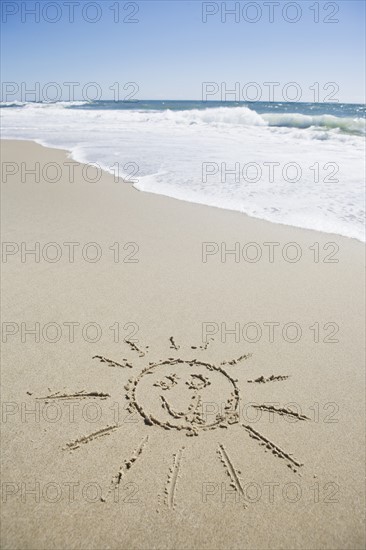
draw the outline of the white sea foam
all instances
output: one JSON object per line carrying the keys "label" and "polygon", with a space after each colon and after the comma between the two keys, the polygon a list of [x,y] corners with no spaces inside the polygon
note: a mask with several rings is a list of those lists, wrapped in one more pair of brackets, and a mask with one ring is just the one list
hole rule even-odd
{"label": "white sea foam", "polygon": [[[32,139],[44,144],[70,150],[74,159],[81,162],[97,162],[105,169],[113,172],[117,162],[120,168],[120,174],[126,177],[130,170],[128,163],[135,163],[140,167],[134,185],[137,189],[190,201],[239,211],[270,221],[333,233],[364,240],[364,140],[361,135],[365,128],[363,119],[341,118],[330,115],[315,116],[277,113],[260,114],[246,107],[225,107],[179,111],[70,109],[61,102],[57,104],[40,105],[29,104],[25,107],[2,109],[3,138]],[[296,175],[291,166],[284,175],[283,170],[288,163],[296,163],[301,169],[301,178],[297,181],[288,181]],[[223,162],[229,171],[239,165],[239,176],[224,174],[221,168]],[[275,178],[271,182],[269,166],[263,163],[280,163],[273,167]],[[315,181],[316,163],[319,163],[319,182]],[[205,168],[216,172],[203,178]],[[247,163],[256,163],[261,172],[253,166]],[[340,170],[334,173],[334,162]]]}

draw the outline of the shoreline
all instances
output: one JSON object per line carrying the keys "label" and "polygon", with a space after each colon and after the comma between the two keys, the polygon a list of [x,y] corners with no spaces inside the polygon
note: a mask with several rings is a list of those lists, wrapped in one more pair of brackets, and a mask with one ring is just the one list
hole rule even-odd
{"label": "shoreline", "polygon": [[[153,195],[162,196],[170,199],[198,205],[205,207],[218,209],[236,213],[258,221],[290,228],[295,230],[308,231],[336,237],[339,237],[365,244],[360,238],[349,236],[338,233],[330,232],[313,228],[298,226],[293,225],[257,217],[241,211],[202,202],[198,202],[190,201],[184,198],[180,198],[167,195],[139,189],[135,187],[133,183],[118,176],[118,180],[131,186],[136,191],[143,193],[148,193]],[[9,142],[34,143],[46,149],[52,149],[63,152],[70,158],[76,162],[85,165],[97,165],[106,174],[111,176],[112,172],[97,162],[88,163],[84,161],[77,160],[74,158],[72,150],[61,147],[51,146],[47,144],[42,140],[35,139],[33,140],[18,139],[20,140],[10,139],[1,139],[1,142]]]}
{"label": "shoreline", "polygon": [[[212,549],[341,548],[364,548],[364,405],[364,250],[356,239],[264,221],[238,212],[215,208],[133,189],[104,171],[96,183],[85,182],[82,163],[75,170],[73,184],[63,174],[56,183],[21,181],[19,171],[2,183],[3,274],[3,294],[2,399],[7,411],[2,431],[3,462],[2,480],[6,485],[6,499],[2,508],[3,548],[51,548]],[[190,389],[198,379],[203,398],[218,415],[233,387],[239,415],[206,430],[186,414],[192,437],[187,437],[176,418],[191,402]],[[66,150],[43,147],[33,141],[1,140],[2,162],[34,164],[62,163],[70,159]],[[146,368],[155,371],[164,360],[166,369],[147,386]],[[295,262],[292,255],[300,250],[302,255]],[[70,498],[70,485],[75,487],[74,498]]]}

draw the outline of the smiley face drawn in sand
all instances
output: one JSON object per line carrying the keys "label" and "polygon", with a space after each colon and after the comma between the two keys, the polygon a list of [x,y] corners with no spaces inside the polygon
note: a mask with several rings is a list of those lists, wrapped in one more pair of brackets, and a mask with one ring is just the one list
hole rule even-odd
{"label": "smiley face drawn in sand", "polygon": [[166,429],[186,430],[187,435],[198,435],[200,430],[208,430],[238,422],[239,393],[235,380],[228,375],[223,369],[196,360],[190,361],[171,359],[158,364],[154,364],[143,370],[139,376],[126,387],[130,404],[130,410],[135,409],[142,415],[148,425],[154,424]]}
{"label": "smiley face drawn in sand", "polygon": [[[146,356],[149,352],[149,345],[142,349],[132,342],[126,341],[135,357],[140,363],[137,374],[129,378],[123,393],[128,402],[127,411],[143,420],[139,429],[142,438],[128,458],[122,459],[118,470],[101,500],[105,502],[129,474],[131,469],[145,452],[149,445],[149,437],[154,435],[155,429],[181,430],[180,446],[172,456],[172,463],[167,475],[163,494],[158,498],[160,506],[173,510],[176,506],[177,485],[181,476],[182,464],[188,460],[191,445],[184,444],[185,436],[203,435],[204,431],[230,427],[230,431],[237,430],[239,445],[242,440],[243,428],[251,440],[266,452],[283,461],[292,473],[300,475],[299,471],[304,465],[290,452],[275,444],[271,439],[249,424],[243,422],[240,413],[239,382],[228,374],[229,369],[239,369],[243,362],[250,358],[252,354],[244,354],[235,359],[221,361],[220,366],[195,359],[175,357],[146,364]],[[217,456],[238,495],[245,501],[244,490],[242,484],[241,471],[235,467],[229,451],[223,441],[217,443]],[[112,424],[97,429],[66,444],[63,449],[73,452],[97,440],[102,439],[130,425],[116,421]],[[81,390],[71,392],[57,391],[35,399],[46,401],[83,400],[87,399],[110,400],[112,396],[106,392]],[[310,421],[308,417],[286,407],[279,407],[262,403],[250,403],[251,408],[302,421]],[[121,372],[135,369],[135,361],[125,358],[113,360],[101,355],[93,356],[107,368],[112,368]],[[246,396],[250,391],[250,386],[271,383],[285,383],[290,375],[272,374],[252,377],[246,380],[247,385]],[[191,346],[195,353],[206,352],[209,342],[199,346]],[[176,352],[181,348],[175,342],[174,338],[170,337],[170,349]],[[226,430],[220,430],[220,437],[224,439]]]}

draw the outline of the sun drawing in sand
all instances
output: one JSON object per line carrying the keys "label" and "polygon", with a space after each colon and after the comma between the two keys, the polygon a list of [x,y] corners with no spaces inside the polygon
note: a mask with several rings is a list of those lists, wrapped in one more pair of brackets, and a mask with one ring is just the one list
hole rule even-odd
{"label": "sun drawing in sand", "polygon": [[[116,475],[113,476],[110,487],[101,500],[105,501],[110,493],[120,484],[136,461],[143,453],[149,439],[149,427],[155,426],[165,430],[180,430],[183,436],[198,436],[203,432],[220,428],[231,428],[236,425],[243,429],[266,451],[283,460],[293,473],[299,475],[303,464],[290,453],[285,451],[248,424],[240,422],[240,394],[237,380],[230,375],[230,368],[251,358],[251,354],[244,354],[238,358],[215,365],[196,358],[171,357],[157,362],[150,362],[134,377],[130,377],[124,387],[128,412],[140,414],[146,426],[146,434],[129,459],[125,460]],[[175,508],[175,492],[185,445],[182,440],[182,445],[173,456],[173,464],[168,473],[164,501],[168,508]],[[230,479],[230,483],[240,497],[244,497],[239,470],[236,469],[223,443],[219,443],[217,450],[218,457]],[[67,444],[64,448],[71,451],[79,449],[85,444],[104,436],[111,434],[119,428],[119,423],[100,429]],[[109,399],[111,395],[95,391],[89,392],[84,391],[70,394],[58,392],[37,399],[45,400],[86,399]],[[311,419],[290,409],[261,404],[251,404],[260,410],[302,421]],[[97,354],[94,358],[109,367],[121,369],[135,369],[132,361],[123,359],[118,362]],[[272,375],[268,377],[261,376],[253,380],[246,380],[250,384],[261,384],[287,381],[289,375]],[[132,352],[144,360],[149,351],[147,346],[143,352],[134,342],[126,341]],[[192,354],[192,349],[202,353],[211,342],[207,342],[200,346],[190,346]],[[170,337],[170,348],[176,352],[180,349],[173,337]]]}

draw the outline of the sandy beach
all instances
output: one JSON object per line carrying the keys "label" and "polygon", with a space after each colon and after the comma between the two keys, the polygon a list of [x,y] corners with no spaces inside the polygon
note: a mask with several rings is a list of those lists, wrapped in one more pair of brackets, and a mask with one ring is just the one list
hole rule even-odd
{"label": "sandy beach", "polygon": [[365,410],[363,244],[353,239],[270,223],[235,212],[137,191],[131,184],[73,162],[67,152],[24,141],[2,141],[2,548],[7,549],[270,549],[360,549],[365,547],[364,415]]}

